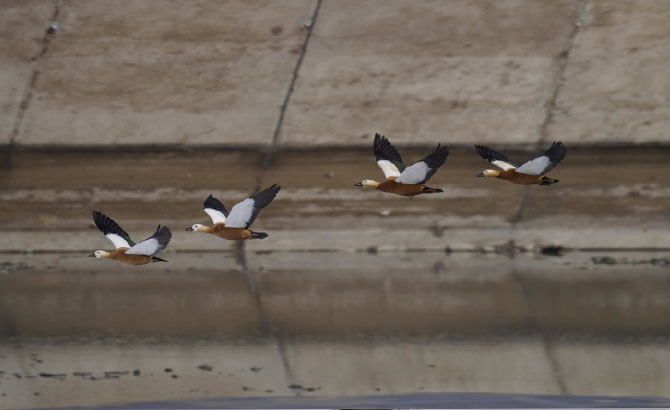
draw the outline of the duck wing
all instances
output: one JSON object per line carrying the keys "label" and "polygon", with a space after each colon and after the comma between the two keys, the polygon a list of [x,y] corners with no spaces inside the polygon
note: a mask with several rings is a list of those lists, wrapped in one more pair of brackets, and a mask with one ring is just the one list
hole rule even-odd
{"label": "duck wing", "polygon": [[518,167],[513,163],[506,157],[502,154],[489,148],[485,146],[475,145],[475,147],[480,156],[481,156],[495,166],[500,168],[505,171],[511,169],[515,169]]}
{"label": "duck wing", "polygon": [[275,197],[281,188],[279,185],[275,184],[265,190],[255,193],[248,198],[234,205],[231,210],[226,220],[226,227],[239,228],[247,228],[253,223],[261,209],[267,206]]}
{"label": "duck wing", "polygon": [[130,237],[116,222],[99,211],[93,210],[92,213],[94,222],[97,228],[112,242],[116,249],[125,248],[129,248],[135,244],[130,238]]}
{"label": "duck wing", "polygon": [[395,181],[397,182],[407,184],[423,184],[433,176],[439,167],[445,163],[449,153],[449,147],[444,145],[438,144],[433,152],[423,159],[406,168]]}
{"label": "duck wing", "polygon": [[213,224],[220,223],[225,223],[228,213],[223,204],[216,198],[215,198],[210,194],[204,202],[204,211],[209,215],[212,220]]}
{"label": "duck wing", "polygon": [[138,243],[125,252],[128,254],[143,255],[152,256],[161,251],[167,246],[170,241],[172,235],[168,227],[164,226],[158,225],[157,229],[152,236]]}
{"label": "duck wing", "polygon": [[553,169],[565,156],[567,151],[565,146],[560,142],[554,142],[550,148],[541,156],[527,162],[517,169],[517,172],[530,175],[544,175]]}
{"label": "duck wing", "polygon": [[377,133],[376,132],[373,146],[378,166],[379,166],[387,179],[390,177],[399,177],[402,171],[406,168],[402,161],[401,156],[388,140],[387,138]]}

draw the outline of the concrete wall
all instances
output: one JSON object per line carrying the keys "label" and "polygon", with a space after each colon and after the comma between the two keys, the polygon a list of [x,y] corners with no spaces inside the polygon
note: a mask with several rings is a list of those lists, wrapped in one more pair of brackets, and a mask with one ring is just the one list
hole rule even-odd
{"label": "concrete wall", "polygon": [[668,143],[670,81],[666,71],[670,60],[670,0],[523,0],[439,1],[383,0],[210,1],[188,2],[143,0],[130,2],[102,0],[64,0],[42,1],[4,0],[0,24],[0,142],[24,146],[57,145],[176,144],[186,146],[205,144],[278,146],[344,145],[367,146],[376,130],[403,144],[445,142],[450,144],[495,143],[499,145],[545,145],[554,139],[570,144]]}

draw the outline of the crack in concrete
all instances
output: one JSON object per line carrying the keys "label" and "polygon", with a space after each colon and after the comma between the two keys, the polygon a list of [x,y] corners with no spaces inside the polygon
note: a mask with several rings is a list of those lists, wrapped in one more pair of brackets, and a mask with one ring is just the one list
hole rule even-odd
{"label": "crack in concrete", "polygon": [[0,167],[8,170],[11,166],[11,158],[26,114],[29,108],[33,97],[33,93],[40,71],[36,63],[47,54],[52,40],[56,33],[56,30],[52,28],[52,24],[58,21],[60,13],[60,0],[53,1],[53,10],[49,21],[49,25],[45,31],[41,42],[42,46],[40,50],[31,60],[35,65],[26,89],[20,101],[19,106],[9,138],[7,146],[2,152],[2,156],[0,159]]}
{"label": "crack in concrete", "polygon": [[[248,267],[246,260],[245,241],[239,241],[236,245],[236,260],[241,269],[255,302],[261,324],[261,328],[264,334],[268,334],[276,341],[286,378],[291,386],[295,384],[295,377],[288,358],[285,341],[280,330],[273,328],[269,323],[266,318],[262,304],[262,300],[260,292],[253,277],[249,274]],[[281,106],[280,113],[272,137],[271,143],[264,155],[253,192],[258,192],[261,188],[262,181],[265,170],[268,169],[277,147],[286,111],[290,102],[300,70],[306,54],[308,45],[311,38],[318,14],[321,6],[322,0],[317,0],[307,31],[290,83]],[[294,389],[295,396],[301,396],[301,389]]]}
{"label": "crack in concrete", "polygon": [[551,95],[545,104],[546,110],[545,118],[540,127],[540,137],[536,144],[538,148],[546,141],[548,127],[553,120],[559,94],[566,82],[565,73],[572,48],[574,44],[574,40],[579,31],[580,25],[576,23],[578,19],[583,13],[586,8],[586,0],[576,0],[576,17],[571,21],[572,29],[568,36],[564,47],[556,58],[557,70],[556,84]]}
{"label": "crack in concrete", "polygon": [[[260,191],[263,177],[265,170],[268,169],[277,147],[286,111],[290,102],[300,70],[306,54],[309,42],[311,38],[319,12],[321,6],[322,0],[317,0],[317,2],[308,26],[306,27],[307,31],[294,71],[282,104],[280,110],[280,114],[273,132],[271,143],[264,155],[253,192]],[[264,334],[268,334],[276,341],[286,377],[290,385],[295,384],[295,378],[287,356],[285,341],[280,331],[272,327],[267,321],[262,304],[262,300],[260,292],[253,277],[249,273],[246,258],[245,245],[245,241],[240,241],[236,244],[235,253],[237,262],[241,269],[255,302],[261,324],[261,328]],[[294,389],[295,395],[300,396],[301,394],[300,389]]]}
{"label": "crack in concrete", "polygon": [[[275,340],[284,371],[285,378],[290,386],[296,385],[295,376],[288,357],[286,342],[280,330],[272,327],[268,322],[264,313],[261,296],[254,279],[248,272],[244,242],[241,241],[236,244],[236,259],[241,268],[253,297],[257,308],[263,333],[268,334]],[[277,149],[279,138],[287,109],[292,95],[294,91],[296,82],[307,51],[308,45],[312,35],[322,2],[322,0],[317,0],[317,2],[302,46],[300,55],[294,69],[292,78],[286,93],[280,110],[280,114],[273,134],[271,143],[267,150],[261,163],[261,170],[258,175],[254,192],[258,192],[261,188],[261,185],[264,173],[269,167],[273,157]],[[294,387],[293,391],[296,396],[302,396],[302,390]]]}
{"label": "crack in concrete", "polygon": [[264,158],[261,166],[263,170],[268,168],[275,151],[278,144],[285,116],[292,94],[293,94],[299,73],[307,52],[308,47],[319,13],[322,2],[322,0],[317,0],[309,25],[305,27],[307,31],[304,41],[302,45],[300,54],[293,72],[293,75],[281,106],[279,117],[273,133],[271,144]]}
{"label": "crack in concrete", "polygon": [[[556,84],[549,98],[545,104],[546,110],[546,114],[539,131],[539,138],[536,143],[536,148],[541,149],[547,138],[547,130],[553,119],[556,108],[558,96],[566,81],[565,74],[571,50],[574,44],[574,40],[579,31],[580,25],[576,23],[578,19],[583,13],[586,8],[586,0],[576,0],[576,15],[572,22],[572,29],[568,36],[564,47],[555,59],[558,66],[557,73]],[[528,199],[530,186],[525,186],[523,190],[517,211],[511,220],[512,224],[512,230],[515,230],[522,217],[525,206]]]}

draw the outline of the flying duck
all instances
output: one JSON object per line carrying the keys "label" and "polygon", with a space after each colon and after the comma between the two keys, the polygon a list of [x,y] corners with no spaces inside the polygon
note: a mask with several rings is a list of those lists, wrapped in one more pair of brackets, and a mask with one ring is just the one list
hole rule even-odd
{"label": "flying duck", "polygon": [[275,184],[265,190],[255,193],[248,198],[234,205],[229,214],[221,202],[210,194],[204,202],[204,211],[209,215],[213,223],[212,227],[199,224],[195,224],[185,230],[187,231],[204,232],[229,240],[264,239],[269,235],[264,232],[254,232],[248,229],[258,215],[261,209],[265,207],[275,198],[281,187]]}
{"label": "flying duck", "polygon": [[517,184],[528,185],[536,184],[543,185],[549,185],[560,182],[559,180],[546,177],[545,174],[552,170],[566,155],[566,147],[560,142],[554,142],[550,148],[542,155],[534,159],[528,161],[519,167],[513,163],[503,155],[485,146],[475,145],[477,152],[485,159],[494,165],[502,169],[502,172],[497,170],[485,170],[476,177],[497,177]]}
{"label": "flying duck", "polygon": [[354,186],[362,186],[403,196],[412,196],[430,193],[443,192],[443,189],[430,188],[423,184],[433,176],[439,167],[445,163],[449,153],[449,146],[438,144],[434,151],[423,159],[407,167],[403,163],[400,155],[386,138],[377,133],[374,140],[373,146],[378,166],[379,166],[387,179],[382,182],[365,179]]}
{"label": "flying duck", "polygon": [[133,265],[142,265],[154,262],[167,262],[166,260],[153,256],[163,250],[168,244],[171,238],[171,232],[167,226],[158,226],[154,234],[150,237],[136,244],[132,241],[127,233],[113,220],[100,212],[93,210],[93,220],[98,229],[112,242],[116,249],[113,253],[102,250],[97,250],[88,256],[90,257],[110,259]]}

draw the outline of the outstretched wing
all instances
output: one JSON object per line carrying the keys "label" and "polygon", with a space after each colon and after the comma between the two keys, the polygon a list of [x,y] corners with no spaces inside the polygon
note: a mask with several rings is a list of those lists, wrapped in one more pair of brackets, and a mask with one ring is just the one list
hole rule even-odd
{"label": "outstretched wing", "polygon": [[399,177],[401,173],[405,168],[400,155],[397,151],[385,137],[377,133],[376,132],[373,147],[374,147],[374,151],[378,165],[381,169],[387,179],[390,177]]}
{"label": "outstretched wing", "polygon": [[112,242],[116,249],[125,248],[129,248],[135,244],[130,238],[129,236],[116,222],[99,211],[93,210],[92,213],[94,222],[97,228]]}
{"label": "outstretched wing", "polygon": [[444,164],[448,156],[449,152],[448,146],[438,144],[435,150],[428,156],[405,169],[396,180],[396,182],[407,184],[423,184],[434,175],[438,168]]}
{"label": "outstretched wing", "polygon": [[210,194],[204,202],[204,211],[209,215],[212,220],[213,224],[220,223],[224,223],[228,215],[224,205],[217,199]]}
{"label": "outstretched wing", "polygon": [[554,168],[566,155],[566,147],[560,142],[554,142],[550,148],[541,156],[527,162],[517,169],[518,173],[533,175],[544,175]]}
{"label": "outstretched wing", "polygon": [[275,198],[281,187],[275,184],[265,190],[258,192],[246,199],[234,205],[226,220],[226,226],[236,228],[248,228],[256,218],[261,209],[265,207]]}
{"label": "outstretched wing", "polygon": [[495,151],[485,146],[475,145],[477,152],[485,159],[495,166],[500,168],[505,171],[516,168],[518,167],[502,154]]}
{"label": "outstretched wing", "polygon": [[158,225],[157,229],[152,236],[138,243],[125,252],[126,254],[147,255],[152,256],[164,249],[170,241],[172,235],[168,227]]}

